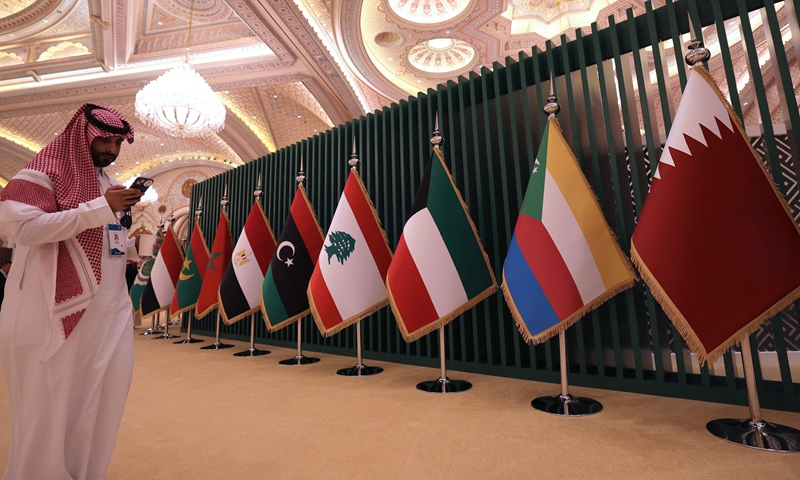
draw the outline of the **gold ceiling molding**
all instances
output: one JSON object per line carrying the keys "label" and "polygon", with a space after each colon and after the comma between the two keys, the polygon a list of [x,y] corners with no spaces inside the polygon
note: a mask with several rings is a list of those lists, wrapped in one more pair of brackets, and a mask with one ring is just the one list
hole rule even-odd
{"label": "gold ceiling molding", "polygon": [[233,168],[242,164],[241,163],[224,157],[212,155],[200,151],[187,153],[180,153],[158,157],[147,161],[140,161],[138,165],[129,166],[127,165],[114,165],[107,167],[107,171],[119,181],[125,183],[133,178],[137,176],[148,175],[152,176],[158,167],[164,167],[161,172],[172,169],[171,164],[181,163],[173,168],[182,168],[189,165],[207,164],[212,165],[217,165],[223,168]]}
{"label": "gold ceiling molding", "polygon": [[456,24],[471,12],[478,0],[382,0],[383,10],[395,21],[400,24],[405,24],[414,28],[421,28],[438,29],[444,26]]}
{"label": "gold ceiling molding", "polygon": [[0,39],[7,35],[12,36],[16,31],[34,24],[40,19],[56,10],[62,2],[58,0],[34,0],[20,10],[16,7],[22,5],[18,2],[9,2],[18,4],[8,9],[17,11],[1,18],[0,19],[0,32],[3,32]]}
{"label": "gold ceiling molding", "polygon": [[227,109],[239,119],[259,140],[270,153],[277,150],[275,141],[268,127],[259,114],[255,99],[251,90],[233,92],[228,91],[218,93],[218,95]]}
{"label": "gold ceiling molding", "polygon": [[54,59],[66,58],[91,54],[88,48],[79,42],[77,43],[66,41],[50,47],[46,51],[42,53],[36,61],[39,62]]}
{"label": "gold ceiling molding", "polygon": [[39,152],[44,146],[44,145],[35,142],[24,138],[20,136],[1,127],[0,128],[0,137],[33,152],[35,154]]}

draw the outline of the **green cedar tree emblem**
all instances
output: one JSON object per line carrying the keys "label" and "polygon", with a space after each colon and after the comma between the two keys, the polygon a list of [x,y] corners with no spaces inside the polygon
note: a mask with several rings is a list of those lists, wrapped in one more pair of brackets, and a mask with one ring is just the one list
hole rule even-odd
{"label": "green cedar tree emblem", "polygon": [[355,239],[346,232],[336,231],[329,234],[328,239],[332,244],[324,246],[327,254],[329,265],[332,256],[336,256],[339,263],[343,265],[355,249]]}

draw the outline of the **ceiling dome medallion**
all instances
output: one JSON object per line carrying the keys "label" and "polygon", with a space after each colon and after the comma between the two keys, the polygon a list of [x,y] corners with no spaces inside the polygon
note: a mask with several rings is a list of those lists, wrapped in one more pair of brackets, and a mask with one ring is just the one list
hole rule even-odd
{"label": "ceiling dome medallion", "polygon": [[472,0],[383,0],[387,4],[391,13],[403,20],[410,23],[426,25],[440,24],[453,19],[466,11],[470,4],[475,2]]}
{"label": "ceiling dome medallion", "polygon": [[462,40],[447,38],[437,38],[420,43],[411,48],[407,56],[410,66],[422,72],[436,74],[445,74],[460,71],[472,66],[476,59],[476,50],[472,45]]}

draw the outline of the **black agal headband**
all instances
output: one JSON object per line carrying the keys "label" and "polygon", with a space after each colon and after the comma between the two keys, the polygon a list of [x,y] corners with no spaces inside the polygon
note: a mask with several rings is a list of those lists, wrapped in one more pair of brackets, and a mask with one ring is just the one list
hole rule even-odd
{"label": "black agal headband", "polygon": [[106,110],[101,107],[91,104],[87,104],[84,110],[84,115],[91,124],[95,126],[111,133],[123,136],[128,135],[131,130],[130,126],[124,119],[120,118],[120,120],[124,127],[118,127],[107,124],[95,117],[92,113],[95,109]]}

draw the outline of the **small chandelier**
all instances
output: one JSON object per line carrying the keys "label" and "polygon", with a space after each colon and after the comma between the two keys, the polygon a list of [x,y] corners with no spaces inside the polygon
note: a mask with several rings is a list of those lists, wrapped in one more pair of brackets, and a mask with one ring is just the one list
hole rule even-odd
{"label": "small chandelier", "polygon": [[187,43],[186,58],[184,63],[168,71],[149,83],[136,94],[135,105],[136,116],[149,127],[158,129],[176,137],[198,137],[218,133],[223,127],[226,114],[225,106],[206,82],[188,63],[189,50],[191,45],[191,34],[194,0],[192,0]]}

